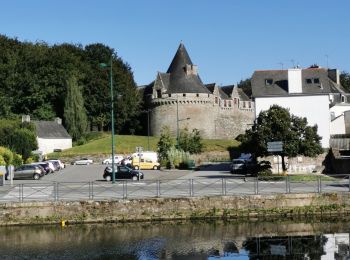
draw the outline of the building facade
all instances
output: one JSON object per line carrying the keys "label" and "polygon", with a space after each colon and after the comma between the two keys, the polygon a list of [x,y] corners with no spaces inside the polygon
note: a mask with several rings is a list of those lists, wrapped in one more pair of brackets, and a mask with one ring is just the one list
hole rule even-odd
{"label": "building facade", "polygon": [[296,68],[285,70],[265,70],[255,71],[252,77],[252,91],[255,103],[255,117],[257,117],[261,111],[267,110],[273,105],[278,105],[283,107],[289,109],[290,113],[300,117],[306,117],[309,125],[318,125],[318,133],[322,138],[321,143],[323,148],[328,148],[330,145],[330,136],[336,134],[343,134],[345,131],[344,111],[350,110],[350,105],[347,101],[348,93],[341,87],[339,79],[339,71],[316,67],[311,67],[306,69]]}
{"label": "building facade", "polygon": [[242,90],[233,85],[227,86],[220,86],[215,83],[209,84],[203,84],[199,76],[197,66],[193,64],[183,44],[181,43],[166,73],[158,72],[155,80],[148,85],[142,87],[145,103],[150,111],[150,135],[159,136],[163,127],[168,126],[175,137],[180,130],[186,128],[190,130],[194,129],[198,129],[203,137],[209,139],[233,139],[238,135],[245,132],[246,129],[251,127],[254,117],[254,105],[251,99],[246,96]]}

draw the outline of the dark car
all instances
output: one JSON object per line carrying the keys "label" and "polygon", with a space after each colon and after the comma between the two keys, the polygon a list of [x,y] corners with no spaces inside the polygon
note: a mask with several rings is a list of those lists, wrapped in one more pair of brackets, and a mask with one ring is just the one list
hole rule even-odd
{"label": "dark car", "polygon": [[42,166],[38,165],[29,164],[25,164],[16,168],[14,172],[14,179],[23,179],[27,178],[37,180],[44,176],[46,172]]}
{"label": "dark car", "polygon": [[[132,169],[126,166],[120,165],[116,167],[115,168],[115,179],[126,179],[139,180],[144,178],[144,174],[142,172],[135,170]],[[108,167],[110,166],[106,167],[104,171],[103,178],[107,181],[111,181],[112,179],[112,167]]]}
{"label": "dark car", "polygon": [[53,172],[49,165],[49,163],[45,162],[40,162],[36,163],[33,163],[33,165],[38,165],[42,166],[45,171],[45,174],[48,174]]}

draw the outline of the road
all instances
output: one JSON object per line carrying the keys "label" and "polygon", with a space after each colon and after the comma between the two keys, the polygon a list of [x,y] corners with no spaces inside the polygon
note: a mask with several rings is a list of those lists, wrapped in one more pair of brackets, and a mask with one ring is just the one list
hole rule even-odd
{"label": "road", "polygon": [[12,186],[7,184],[0,188],[0,201],[47,201],[70,200],[103,200],[133,198],[162,197],[218,196],[219,195],[251,195],[256,194],[326,192],[349,192],[349,179],[338,179],[331,181],[324,181],[294,182],[286,180],[276,181],[257,181],[256,178],[239,175],[232,175],[229,171],[229,164],[219,164],[206,167],[198,171],[180,170],[143,170],[145,179],[140,181],[118,181],[114,184],[104,181],[102,176],[105,165],[95,165],[86,166],[82,165],[68,166],[61,171],[51,174],[45,176],[39,180],[15,180]]}

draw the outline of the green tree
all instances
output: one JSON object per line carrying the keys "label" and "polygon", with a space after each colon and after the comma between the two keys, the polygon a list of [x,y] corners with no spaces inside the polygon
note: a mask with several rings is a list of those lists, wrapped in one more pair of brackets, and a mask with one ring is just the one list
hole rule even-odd
{"label": "green tree", "polygon": [[170,129],[168,126],[164,126],[161,131],[161,133],[159,141],[157,145],[157,150],[159,159],[162,161],[168,161],[168,152],[170,149],[170,148],[174,146],[174,141],[171,136]]}
{"label": "green tree", "polygon": [[190,134],[188,128],[187,128],[180,130],[179,139],[179,148],[186,152],[188,152],[191,154],[197,154],[202,152],[203,148],[202,138],[198,129],[193,129],[191,133]]}
{"label": "green tree", "polygon": [[27,160],[30,156],[33,150],[36,150],[38,147],[35,133],[32,131],[26,128],[18,128],[20,129],[15,129],[11,135],[10,139],[11,141],[9,144],[9,148],[17,153],[21,155],[24,160]]}
{"label": "green tree", "polygon": [[272,105],[269,110],[260,112],[255,125],[252,129],[246,131],[244,135],[239,136],[238,141],[242,142],[240,147],[243,152],[253,153],[256,157],[269,155],[267,148],[267,142],[276,141],[283,141],[283,152],[278,152],[282,159],[282,167],[284,171],[286,170],[285,157],[294,157],[298,155],[301,155],[313,157],[323,152],[320,142],[321,138],[317,133],[317,125],[308,127],[306,118],[298,117],[290,114],[288,110],[276,105]]}
{"label": "green tree", "polygon": [[344,71],[342,71],[342,73],[340,75],[340,82],[343,87],[349,92],[350,92],[350,74],[348,72]]}
{"label": "green tree", "polygon": [[68,131],[74,140],[78,140],[87,130],[87,120],[86,111],[84,105],[84,100],[79,86],[78,85],[77,80],[75,76],[71,76],[67,82],[67,95],[65,100],[64,113],[64,121]]}
{"label": "green tree", "polygon": [[245,94],[249,97],[253,96],[252,95],[251,78],[246,78],[248,79],[242,80],[237,84],[238,88],[241,88]]}

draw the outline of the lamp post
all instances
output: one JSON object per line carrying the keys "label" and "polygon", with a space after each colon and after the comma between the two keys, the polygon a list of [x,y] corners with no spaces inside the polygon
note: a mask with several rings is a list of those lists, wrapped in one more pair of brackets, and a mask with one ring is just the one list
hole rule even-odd
{"label": "lamp post", "polygon": [[147,113],[147,136],[148,146],[147,148],[149,152],[150,150],[150,118],[149,114],[151,110],[149,109],[145,110],[140,112],[145,113]]}
{"label": "lamp post", "polygon": [[115,160],[114,156],[115,152],[114,145],[114,106],[113,84],[112,68],[113,62],[113,56],[111,55],[110,59],[110,63],[109,65],[105,63],[100,63],[100,67],[103,68],[109,68],[110,80],[110,86],[111,106],[111,135],[112,141],[111,145],[112,159],[112,183],[115,183]]}

